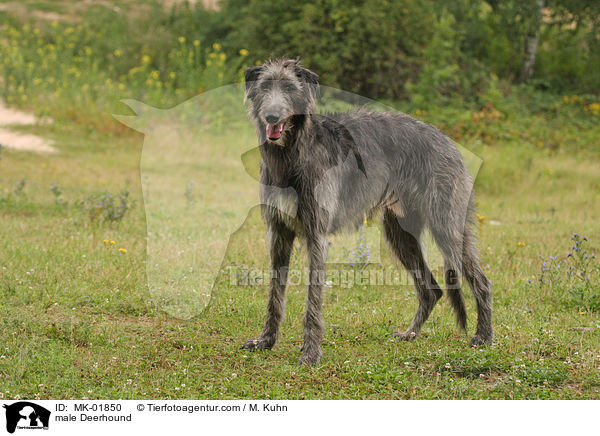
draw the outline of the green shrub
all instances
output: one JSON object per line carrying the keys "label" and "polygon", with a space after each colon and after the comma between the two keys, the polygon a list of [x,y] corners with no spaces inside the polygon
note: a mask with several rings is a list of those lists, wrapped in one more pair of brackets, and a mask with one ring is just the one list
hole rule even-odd
{"label": "green shrub", "polygon": [[162,45],[154,47],[146,43],[146,38],[139,39],[126,19],[102,8],[94,8],[97,12],[86,21],[76,24],[70,22],[28,23],[21,25],[5,22],[0,28],[7,41],[0,43],[0,75],[4,80],[0,82],[0,94],[8,103],[36,109],[40,115],[49,115],[53,118],[71,120],[100,129],[123,129],[110,115],[119,109],[118,101],[123,98],[135,98],[156,106],[171,106],[200,92],[238,81],[246,58],[245,54],[228,57],[219,44],[206,44],[198,39],[191,40],[182,35],[174,36],[175,29],[163,35]]}
{"label": "green shrub", "polygon": [[232,20],[227,23],[227,36],[223,46],[234,52],[241,47],[251,47],[252,61],[262,61],[271,56],[301,57],[307,66],[319,73],[323,84],[373,98],[377,97],[398,98],[406,96],[404,83],[417,78],[421,63],[420,52],[429,40],[435,19],[435,11],[433,3],[410,0],[354,0],[350,1],[330,0],[317,0],[309,2],[293,2],[281,0],[271,2],[231,0],[224,2],[223,11]]}

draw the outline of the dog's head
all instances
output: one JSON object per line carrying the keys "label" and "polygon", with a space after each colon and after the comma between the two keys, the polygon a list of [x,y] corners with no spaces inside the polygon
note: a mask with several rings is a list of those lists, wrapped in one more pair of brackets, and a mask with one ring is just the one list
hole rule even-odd
{"label": "dog's head", "polygon": [[261,143],[267,141],[281,145],[285,144],[285,137],[291,130],[295,122],[305,116],[315,112],[315,103],[318,93],[318,75],[302,66],[298,60],[275,59],[258,66],[249,67],[245,72],[246,99],[250,105],[250,113],[256,124],[259,132]]}

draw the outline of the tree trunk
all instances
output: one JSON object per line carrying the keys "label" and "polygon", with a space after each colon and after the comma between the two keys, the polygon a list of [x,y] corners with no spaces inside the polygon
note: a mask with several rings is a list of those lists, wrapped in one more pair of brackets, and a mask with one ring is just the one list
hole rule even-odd
{"label": "tree trunk", "polygon": [[521,73],[521,82],[527,82],[533,75],[539,41],[541,22],[542,24],[542,10],[544,6],[544,0],[536,0],[535,16],[533,17],[531,25],[525,37],[525,50],[523,63],[523,67]]}

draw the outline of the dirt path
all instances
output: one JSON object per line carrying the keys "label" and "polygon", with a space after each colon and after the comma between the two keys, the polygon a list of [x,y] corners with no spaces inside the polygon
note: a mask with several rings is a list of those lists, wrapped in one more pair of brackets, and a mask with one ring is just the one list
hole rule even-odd
{"label": "dirt path", "polygon": [[57,151],[52,145],[52,141],[40,137],[32,134],[26,134],[13,131],[5,127],[12,125],[35,125],[38,121],[34,115],[28,113],[6,107],[0,99],[0,145],[7,148],[25,151],[30,151],[42,153],[53,153]]}

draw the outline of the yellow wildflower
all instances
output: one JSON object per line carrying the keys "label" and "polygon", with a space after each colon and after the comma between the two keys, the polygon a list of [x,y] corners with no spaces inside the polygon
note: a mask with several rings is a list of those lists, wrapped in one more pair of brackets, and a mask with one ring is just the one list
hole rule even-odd
{"label": "yellow wildflower", "polygon": [[186,38],[182,36],[181,35],[178,39],[179,42],[183,44],[184,43],[186,42]]}
{"label": "yellow wildflower", "polygon": [[119,252],[121,252],[123,254],[127,253],[127,250],[124,248],[119,248]]}
{"label": "yellow wildflower", "polygon": [[239,52],[240,55],[243,56],[247,56],[249,53],[249,51],[245,49],[241,49]]}
{"label": "yellow wildflower", "polygon": [[517,244],[518,247],[525,247],[526,245],[527,244],[521,241],[520,240]]}

